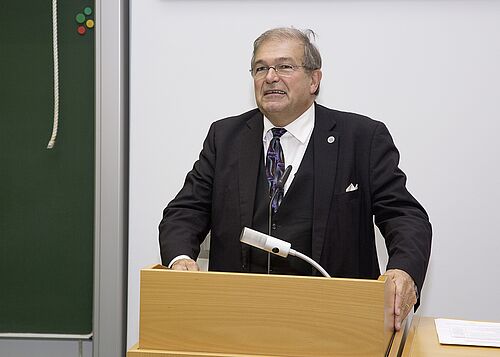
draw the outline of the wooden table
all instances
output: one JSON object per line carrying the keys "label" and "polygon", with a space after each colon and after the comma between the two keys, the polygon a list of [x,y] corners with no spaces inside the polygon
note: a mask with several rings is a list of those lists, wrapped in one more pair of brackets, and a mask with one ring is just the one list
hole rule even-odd
{"label": "wooden table", "polygon": [[463,346],[451,345],[441,345],[439,342],[434,322],[434,318],[428,317],[421,317],[416,315],[413,318],[403,350],[402,357],[417,357],[430,356],[434,357],[461,356],[466,357],[500,356],[500,348],[488,347]]}

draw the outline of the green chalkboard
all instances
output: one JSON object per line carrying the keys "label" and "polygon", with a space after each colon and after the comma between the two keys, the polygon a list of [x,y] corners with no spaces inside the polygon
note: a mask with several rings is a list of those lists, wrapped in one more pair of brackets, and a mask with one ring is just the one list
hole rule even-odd
{"label": "green chalkboard", "polygon": [[94,28],[86,28],[84,35],[79,34],[76,16],[88,6],[93,12],[85,17],[94,20],[94,1],[58,0],[59,74],[60,100],[59,129],[55,147],[49,151],[46,147],[52,133],[54,100],[52,30],[52,0],[4,1],[0,3],[0,333],[87,334],[92,332],[94,206],[95,148],[95,49]]}

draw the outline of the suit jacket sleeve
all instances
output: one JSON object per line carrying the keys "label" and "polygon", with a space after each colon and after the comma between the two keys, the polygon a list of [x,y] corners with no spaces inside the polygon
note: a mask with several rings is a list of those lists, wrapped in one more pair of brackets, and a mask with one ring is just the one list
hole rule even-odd
{"label": "suit jacket sleeve", "polygon": [[370,161],[370,170],[372,205],[375,221],[385,239],[389,257],[387,269],[400,269],[406,271],[416,283],[419,293],[422,287],[430,256],[432,234],[428,216],[424,209],[406,189],[406,175],[398,168],[399,154],[387,129],[384,124],[379,123],[374,133]]}
{"label": "suit jacket sleeve", "polygon": [[181,255],[187,255],[196,260],[200,250],[200,245],[208,233],[210,228],[212,196],[215,164],[215,131],[213,123],[203,145],[199,158],[195,163],[193,169],[187,174],[184,185],[181,190],[163,211],[163,217],[159,226],[159,239],[162,264],[166,266],[175,257]]}

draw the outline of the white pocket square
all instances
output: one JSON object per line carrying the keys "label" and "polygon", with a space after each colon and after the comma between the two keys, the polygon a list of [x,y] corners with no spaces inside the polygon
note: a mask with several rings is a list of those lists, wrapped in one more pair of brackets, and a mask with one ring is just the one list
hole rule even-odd
{"label": "white pocket square", "polygon": [[346,189],[345,191],[348,192],[350,192],[358,190],[358,184],[354,185],[352,182]]}

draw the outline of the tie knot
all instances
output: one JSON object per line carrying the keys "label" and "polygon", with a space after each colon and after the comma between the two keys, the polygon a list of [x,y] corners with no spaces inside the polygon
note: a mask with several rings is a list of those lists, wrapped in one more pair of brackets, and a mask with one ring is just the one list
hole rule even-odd
{"label": "tie knot", "polygon": [[287,130],[283,128],[276,128],[276,127],[271,129],[273,134],[273,138],[280,138],[283,134],[287,132]]}

